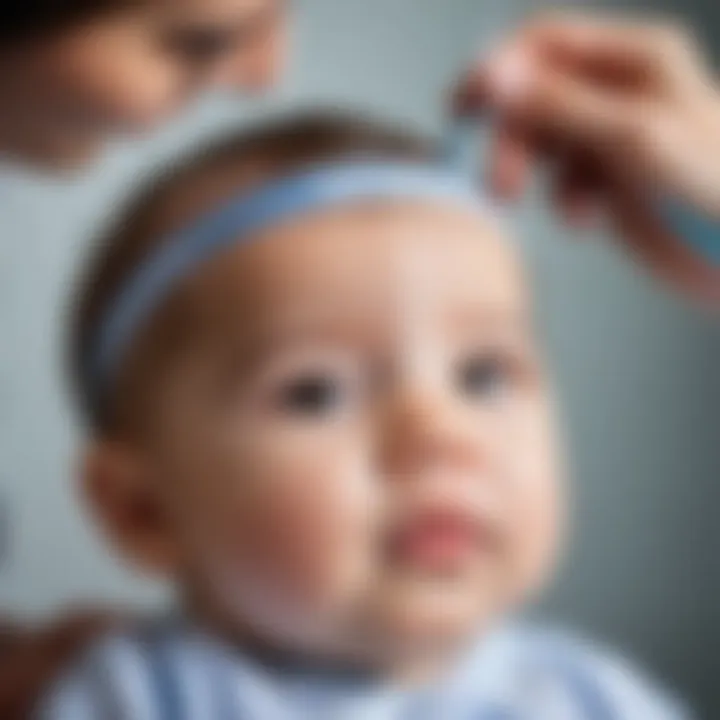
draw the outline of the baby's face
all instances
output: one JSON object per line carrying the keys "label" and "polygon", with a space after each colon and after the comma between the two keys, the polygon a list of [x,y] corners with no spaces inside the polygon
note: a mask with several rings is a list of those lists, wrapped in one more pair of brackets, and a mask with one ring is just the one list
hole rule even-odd
{"label": "baby's face", "polygon": [[418,650],[424,644],[465,636],[525,599],[550,570],[559,522],[558,481],[551,401],[535,348],[524,282],[512,247],[481,217],[452,208],[398,203],[341,209],[294,221],[216,259],[188,285],[185,301],[199,330],[192,349],[169,366],[157,388],[158,398],[147,450],[170,517],[182,567],[201,605],[228,621],[295,649],[383,657],[401,648]]}

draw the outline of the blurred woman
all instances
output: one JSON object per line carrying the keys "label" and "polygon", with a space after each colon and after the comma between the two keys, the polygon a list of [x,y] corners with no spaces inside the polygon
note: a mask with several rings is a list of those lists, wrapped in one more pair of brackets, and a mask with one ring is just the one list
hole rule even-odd
{"label": "blurred woman", "polygon": [[108,138],[144,132],[170,118],[201,92],[218,86],[256,93],[265,89],[278,77],[284,57],[286,16],[283,0],[8,0],[0,10],[0,156],[37,164],[56,166],[76,165],[92,159]]}

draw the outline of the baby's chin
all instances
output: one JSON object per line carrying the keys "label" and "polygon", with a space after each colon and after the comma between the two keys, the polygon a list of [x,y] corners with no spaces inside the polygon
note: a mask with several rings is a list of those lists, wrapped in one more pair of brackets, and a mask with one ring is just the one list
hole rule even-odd
{"label": "baby's chin", "polygon": [[428,576],[409,576],[398,580],[383,595],[376,605],[375,624],[378,637],[398,647],[419,649],[450,646],[457,643],[462,644],[487,627],[491,626],[506,609],[499,593],[492,592],[443,578]]}

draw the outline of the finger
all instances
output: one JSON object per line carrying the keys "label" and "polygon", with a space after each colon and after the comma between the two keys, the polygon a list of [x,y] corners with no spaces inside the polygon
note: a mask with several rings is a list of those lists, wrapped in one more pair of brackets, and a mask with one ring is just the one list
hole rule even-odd
{"label": "finger", "polygon": [[515,200],[523,194],[528,182],[531,168],[532,150],[530,139],[520,128],[509,125],[501,125],[493,142],[487,169],[488,183],[491,191],[502,199]]}
{"label": "finger", "polygon": [[463,74],[451,94],[451,108],[454,114],[461,117],[469,115],[477,115],[490,106],[489,85],[487,74],[483,64],[478,63]]}
{"label": "finger", "polygon": [[598,15],[594,16],[565,14],[543,18],[528,25],[519,37],[526,45],[558,57],[562,57],[588,69],[604,69],[663,82],[678,80],[687,81],[688,76],[697,76],[697,69],[702,66],[699,45],[691,29],[676,21],[664,20],[649,20],[645,17],[633,18],[626,16]]}

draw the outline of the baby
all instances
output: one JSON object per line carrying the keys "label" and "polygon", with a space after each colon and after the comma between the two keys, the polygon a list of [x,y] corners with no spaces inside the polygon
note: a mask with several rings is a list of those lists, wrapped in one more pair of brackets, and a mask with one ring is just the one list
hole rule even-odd
{"label": "baby", "polygon": [[80,294],[73,343],[74,379],[89,432],[82,487],[91,507],[115,547],[135,568],[169,580],[177,590],[178,610],[172,618],[107,638],[53,690],[39,712],[47,720],[476,720],[498,718],[513,720],[661,720],[687,716],[638,677],[576,640],[510,620],[548,581],[561,538],[564,512],[561,465],[554,430],[552,394],[536,347],[526,284],[515,250],[468,184],[436,168],[433,145],[393,128],[331,114],[317,114],[263,126],[197,155],[141,194],[103,245]]}

